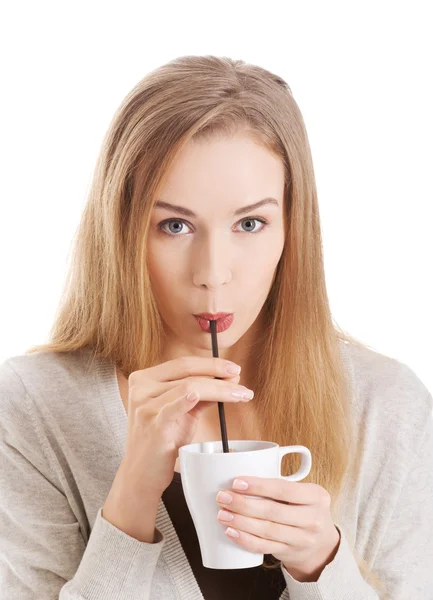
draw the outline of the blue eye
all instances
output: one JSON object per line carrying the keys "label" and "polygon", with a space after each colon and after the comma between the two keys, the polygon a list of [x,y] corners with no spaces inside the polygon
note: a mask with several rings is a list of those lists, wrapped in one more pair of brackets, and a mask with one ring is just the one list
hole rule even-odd
{"label": "blue eye", "polygon": [[[182,219],[173,218],[171,219],[167,219],[162,222],[158,224],[157,229],[163,233],[172,237],[182,237],[178,233],[182,231],[178,224],[187,225],[187,223]],[[254,234],[259,233],[267,227],[268,223],[267,221],[261,218],[252,217],[248,217],[241,220],[240,223],[246,222],[249,223],[253,223],[256,221],[261,223],[264,225],[260,229],[247,231],[248,230],[243,230],[242,233],[250,233]],[[173,224],[177,224],[176,228],[170,232],[164,229],[165,225],[171,225]]]}

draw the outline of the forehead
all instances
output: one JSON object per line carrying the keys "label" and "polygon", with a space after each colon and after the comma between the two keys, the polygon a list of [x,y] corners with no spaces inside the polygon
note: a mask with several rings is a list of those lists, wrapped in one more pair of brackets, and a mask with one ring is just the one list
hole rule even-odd
{"label": "forehead", "polygon": [[284,185],[284,165],[279,157],[246,135],[237,135],[229,137],[219,137],[208,140],[190,141],[180,152],[167,174],[159,195],[161,200],[186,207],[197,214],[212,212],[232,214],[235,209],[271,196],[282,204]]}

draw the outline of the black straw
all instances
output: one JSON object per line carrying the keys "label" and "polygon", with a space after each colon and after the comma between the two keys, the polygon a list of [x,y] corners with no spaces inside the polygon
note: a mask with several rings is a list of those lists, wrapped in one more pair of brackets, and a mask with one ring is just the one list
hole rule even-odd
{"label": "black straw", "polygon": [[[223,448],[223,452],[229,452],[229,448],[228,443],[225,417],[224,408],[224,402],[218,402],[218,406],[220,423],[222,442]],[[212,351],[213,357],[219,357],[217,340],[216,325],[216,320],[210,320],[210,325],[212,344]],[[216,377],[216,379],[221,379],[223,378]]]}

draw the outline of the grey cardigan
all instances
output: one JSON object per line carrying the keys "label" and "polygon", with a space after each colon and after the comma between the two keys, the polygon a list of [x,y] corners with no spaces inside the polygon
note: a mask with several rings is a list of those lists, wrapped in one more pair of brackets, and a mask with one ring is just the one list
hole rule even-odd
{"label": "grey cardigan", "polygon": [[[162,500],[158,507],[155,544],[141,542],[119,530],[101,516],[101,511],[124,452],[127,428],[127,416],[119,393],[114,364],[98,358],[90,365],[88,350],[69,354],[40,353],[10,357],[0,365],[0,595],[3,600],[203,600],[201,592]],[[341,532],[341,542],[335,558],[323,571],[317,582],[298,582],[282,567],[287,586],[280,600],[376,600],[380,597],[362,577],[350,548],[349,540],[382,579],[392,600],[433,600],[433,397],[411,368],[397,360],[341,341],[342,355],[353,384],[353,404],[363,451],[360,476],[355,486],[347,486],[344,493],[344,516],[337,525]]]}

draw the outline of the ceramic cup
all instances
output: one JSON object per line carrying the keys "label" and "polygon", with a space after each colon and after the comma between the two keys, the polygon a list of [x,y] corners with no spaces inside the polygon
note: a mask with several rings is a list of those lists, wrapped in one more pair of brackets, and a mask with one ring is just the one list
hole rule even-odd
{"label": "ceramic cup", "polygon": [[[266,441],[238,440],[229,440],[229,453],[222,451],[222,441],[192,443],[179,448],[179,456],[181,477],[184,494],[198,536],[203,566],[215,569],[237,569],[260,566],[263,562],[264,554],[251,552],[239,546],[224,533],[227,527],[217,520],[217,514],[220,508],[215,497],[220,490],[231,489],[233,480],[245,476],[254,476],[266,478],[281,478],[290,481],[300,481],[310,473],[312,461],[310,451],[304,446],[297,445],[280,447],[277,443]],[[281,475],[281,458],[288,453],[301,453],[301,467],[296,473],[286,476]],[[257,500],[259,496],[246,496]]]}

